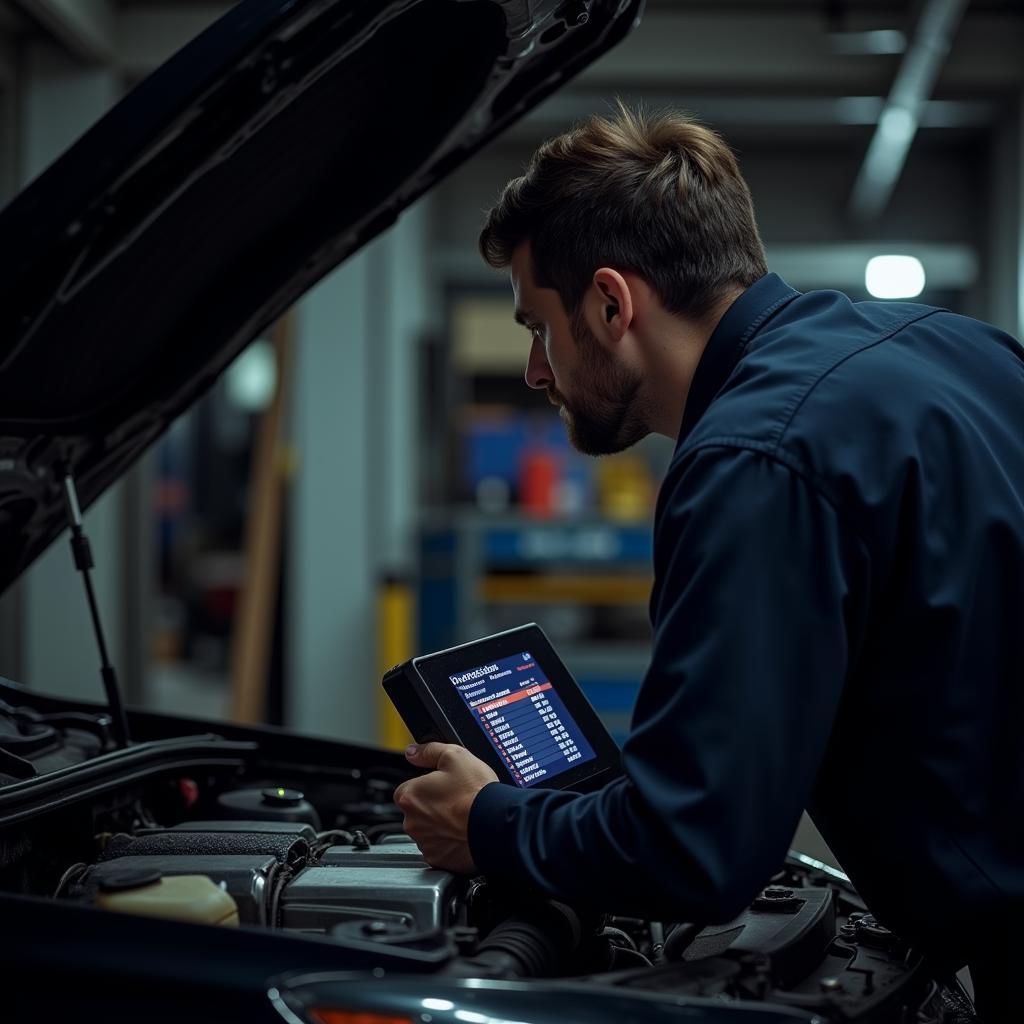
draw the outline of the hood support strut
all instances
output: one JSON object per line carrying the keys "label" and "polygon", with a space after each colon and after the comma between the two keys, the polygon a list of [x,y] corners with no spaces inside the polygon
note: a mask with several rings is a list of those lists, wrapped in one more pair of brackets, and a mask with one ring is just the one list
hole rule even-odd
{"label": "hood support strut", "polygon": [[71,532],[70,542],[75,567],[82,575],[101,661],[100,671],[112,720],[112,731],[117,747],[126,748],[129,742],[127,722],[122,699],[114,667],[110,662],[90,571],[95,566],[89,542],[84,532],[81,512],[76,488],[69,463],[64,462],[57,465],[56,472],[61,480],[67,517]]}

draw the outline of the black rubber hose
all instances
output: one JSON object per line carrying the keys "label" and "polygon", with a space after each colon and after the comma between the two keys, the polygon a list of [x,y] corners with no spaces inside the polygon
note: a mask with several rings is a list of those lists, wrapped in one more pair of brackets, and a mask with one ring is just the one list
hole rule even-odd
{"label": "black rubber hose", "polygon": [[705,926],[694,923],[680,923],[675,926],[667,936],[665,940],[663,956],[665,960],[670,962],[682,958],[685,951]]}
{"label": "black rubber hose", "polygon": [[524,913],[512,916],[495,927],[480,943],[474,956],[459,958],[449,966],[447,973],[463,977],[514,978],[519,977],[548,977],[563,973],[581,946],[582,926],[576,913],[565,905],[551,901],[537,904]]}

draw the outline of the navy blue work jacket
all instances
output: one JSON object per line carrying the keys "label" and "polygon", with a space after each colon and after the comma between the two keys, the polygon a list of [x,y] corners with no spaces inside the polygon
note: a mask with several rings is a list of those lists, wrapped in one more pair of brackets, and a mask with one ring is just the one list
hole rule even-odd
{"label": "navy blue work jacket", "polygon": [[654,537],[653,650],[623,753],[624,777],[588,795],[489,784],[472,804],[468,837],[474,861],[483,872],[530,883],[569,902],[664,920],[715,921],[744,908],[780,864],[805,806],[877,917],[917,944],[958,962],[969,961],[988,925],[1024,910],[1024,361],[1018,342],[990,325],[920,304],[852,301],[836,291],[797,293],[772,273],[755,283],[728,309],[705,348],[686,402],[681,435],[657,505]]}

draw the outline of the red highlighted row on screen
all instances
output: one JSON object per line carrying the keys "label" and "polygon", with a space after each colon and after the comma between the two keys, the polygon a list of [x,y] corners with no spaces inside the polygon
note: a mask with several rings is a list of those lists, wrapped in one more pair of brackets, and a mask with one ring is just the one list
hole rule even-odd
{"label": "red highlighted row on screen", "polygon": [[522,690],[495,700],[477,707],[473,709],[481,716],[487,712],[514,702],[537,694],[552,688],[551,682],[546,682]]}

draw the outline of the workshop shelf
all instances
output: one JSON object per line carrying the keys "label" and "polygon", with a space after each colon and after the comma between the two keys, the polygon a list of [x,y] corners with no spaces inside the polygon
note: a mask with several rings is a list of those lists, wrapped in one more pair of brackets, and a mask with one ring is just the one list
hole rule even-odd
{"label": "workshop shelf", "polygon": [[651,527],[611,521],[597,517],[544,521],[525,516],[488,516],[472,511],[453,513],[449,510],[428,517],[419,537],[420,567],[418,592],[419,650],[433,652],[531,620],[540,623],[613,735],[621,742],[627,732],[633,704],[650,655],[647,610],[651,585]]}

